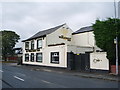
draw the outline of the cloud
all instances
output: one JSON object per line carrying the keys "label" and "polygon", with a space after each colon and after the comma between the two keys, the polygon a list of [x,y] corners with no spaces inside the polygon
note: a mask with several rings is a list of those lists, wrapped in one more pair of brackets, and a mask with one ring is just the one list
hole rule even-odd
{"label": "cloud", "polygon": [[[101,19],[105,19],[107,17],[114,17],[114,11],[113,2],[91,2],[58,2],[60,3],[54,2],[25,2],[18,3],[16,2],[6,2],[2,3],[2,28],[5,29],[12,30],[19,34],[21,36],[21,40],[28,38],[34,34],[41,30],[44,30],[61,24],[66,23],[67,23],[70,28],[74,31],[78,30],[80,28],[91,24],[94,23],[97,18]],[[17,45],[19,46],[22,44],[20,43]]]}

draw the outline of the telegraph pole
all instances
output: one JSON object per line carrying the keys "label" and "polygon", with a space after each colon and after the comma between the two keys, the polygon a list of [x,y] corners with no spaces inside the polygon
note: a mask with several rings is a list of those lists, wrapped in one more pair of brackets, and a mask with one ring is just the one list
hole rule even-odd
{"label": "telegraph pole", "polygon": [[[116,40],[115,38],[116,44],[116,74],[117,76],[119,72],[118,67],[118,37],[117,26],[116,28]],[[115,0],[114,1],[114,7],[115,11],[114,9],[115,13],[115,25],[116,23],[116,4]]]}

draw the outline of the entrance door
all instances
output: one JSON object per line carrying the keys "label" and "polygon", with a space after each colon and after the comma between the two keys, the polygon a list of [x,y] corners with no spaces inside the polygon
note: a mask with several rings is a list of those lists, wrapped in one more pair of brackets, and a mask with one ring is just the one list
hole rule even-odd
{"label": "entrance door", "polygon": [[89,71],[90,69],[90,62],[89,53],[84,53],[86,54],[78,54],[80,55],[75,54],[75,60],[74,58],[75,62],[74,65],[75,63],[74,67],[75,65],[75,70],[84,71]]}

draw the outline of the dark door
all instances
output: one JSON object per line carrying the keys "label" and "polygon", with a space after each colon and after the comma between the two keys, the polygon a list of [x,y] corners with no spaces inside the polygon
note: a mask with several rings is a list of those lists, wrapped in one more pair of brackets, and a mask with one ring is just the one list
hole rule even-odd
{"label": "dark door", "polygon": [[68,52],[67,55],[67,68],[71,70],[74,70],[75,68],[75,67],[74,64],[75,66],[74,62],[75,64],[74,57],[74,53],[72,52]]}
{"label": "dark door", "polygon": [[80,55],[75,54],[75,60],[74,58],[75,62],[75,64],[74,62],[75,66],[74,64],[75,70],[84,71],[89,71],[90,69],[90,64],[89,53],[84,53],[86,54],[78,54]]}
{"label": "dark door", "polygon": [[74,62],[75,65],[74,66],[75,70],[81,70],[82,65],[81,67],[82,63],[81,65],[81,55],[76,55],[75,53],[75,59],[74,57],[75,64]]}

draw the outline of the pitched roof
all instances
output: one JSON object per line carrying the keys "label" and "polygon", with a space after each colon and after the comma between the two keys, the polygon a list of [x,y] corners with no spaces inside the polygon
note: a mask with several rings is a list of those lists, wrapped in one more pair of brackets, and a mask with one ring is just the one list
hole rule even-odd
{"label": "pitched roof", "polygon": [[64,25],[66,24],[62,24],[62,25],[57,26],[46,30],[40,31],[31,37],[27,39],[22,41],[23,42],[29,40],[35,39],[39,37],[43,37],[46,36],[46,35],[51,33],[55,31]]}
{"label": "pitched roof", "polygon": [[86,26],[88,27],[84,27],[72,33],[72,35],[81,33],[86,32],[94,31],[93,30],[92,26]]}

